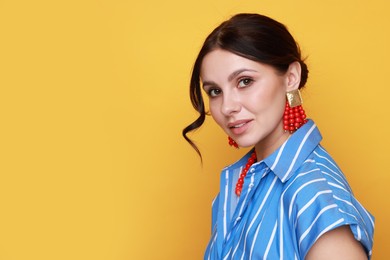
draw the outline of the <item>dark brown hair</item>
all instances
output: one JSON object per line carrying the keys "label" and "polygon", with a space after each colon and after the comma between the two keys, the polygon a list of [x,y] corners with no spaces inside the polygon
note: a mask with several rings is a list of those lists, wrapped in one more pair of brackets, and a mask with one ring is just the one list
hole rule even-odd
{"label": "dark brown hair", "polygon": [[215,28],[206,39],[197,57],[193,67],[190,85],[190,97],[192,105],[199,114],[199,117],[192,123],[182,130],[183,137],[187,140],[200,156],[202,156],[197,146],[188,138],[187,133],[199,128],[205,122],[206,113],[201,91],[200,72],[203,59],[208,53],[216,49],[226,50],[235,54],[273,67],[280,72],[285,73],[292,62],[299,62],[301,66],[301,79],[299,88],[302,88],[306,83],[308,75],[308,69],[301,56],[300,48],[286,27],[282,24],[264,15],[242,13],[232,17]]}

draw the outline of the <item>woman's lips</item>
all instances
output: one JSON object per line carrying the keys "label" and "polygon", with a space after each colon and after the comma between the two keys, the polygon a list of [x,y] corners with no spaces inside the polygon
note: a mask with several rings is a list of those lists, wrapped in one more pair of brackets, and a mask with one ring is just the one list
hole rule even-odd
{"label": "woman's lips", "polygon": [[239,135],[243,133],[249,128],[249,123],[253,120],[241,120],[230,123],[229,122],[228,126],[231,132],[235,135]]}

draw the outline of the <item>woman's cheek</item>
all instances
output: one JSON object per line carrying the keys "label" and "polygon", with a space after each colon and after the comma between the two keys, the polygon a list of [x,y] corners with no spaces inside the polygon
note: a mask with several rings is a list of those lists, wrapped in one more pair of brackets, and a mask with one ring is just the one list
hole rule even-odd
{"label": "woman's cheek", "polygon": [[223,128],[223,116],[219,111],[217,108],[210,107],[210,112],[213,119],[219,126]]}

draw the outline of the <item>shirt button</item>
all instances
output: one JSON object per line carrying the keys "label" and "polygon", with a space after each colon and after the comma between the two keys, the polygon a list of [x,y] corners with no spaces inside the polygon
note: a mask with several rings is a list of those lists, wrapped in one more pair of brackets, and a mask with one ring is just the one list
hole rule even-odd
{"label": "shirt button", "polygon": [[236,223],[237,222],[241,220],[241,217],[237,217],[236,219]]}
{"label": "shirt button", "polygon": [[251,182],[249,185],[249,188],[253,188],[254,186],[253,182],[252,184]]}
{"label": "shirt button", "polygon": [[253,168],[249,171],[252,173],[256,170]]}

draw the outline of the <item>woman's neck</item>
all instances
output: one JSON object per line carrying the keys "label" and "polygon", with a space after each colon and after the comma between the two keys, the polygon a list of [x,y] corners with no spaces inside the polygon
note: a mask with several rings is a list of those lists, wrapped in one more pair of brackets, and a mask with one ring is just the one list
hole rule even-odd
{"label": "woman's neck", "polygon": [[255,146],[257,158],[257,161],[260,161],[264,159],[270,155],[280,147],[291,135],[289,132],[284,132],[283,128],[281,126],[279,131],[277,133],[273,133],[272,136],[269,136],[258,143]]}

